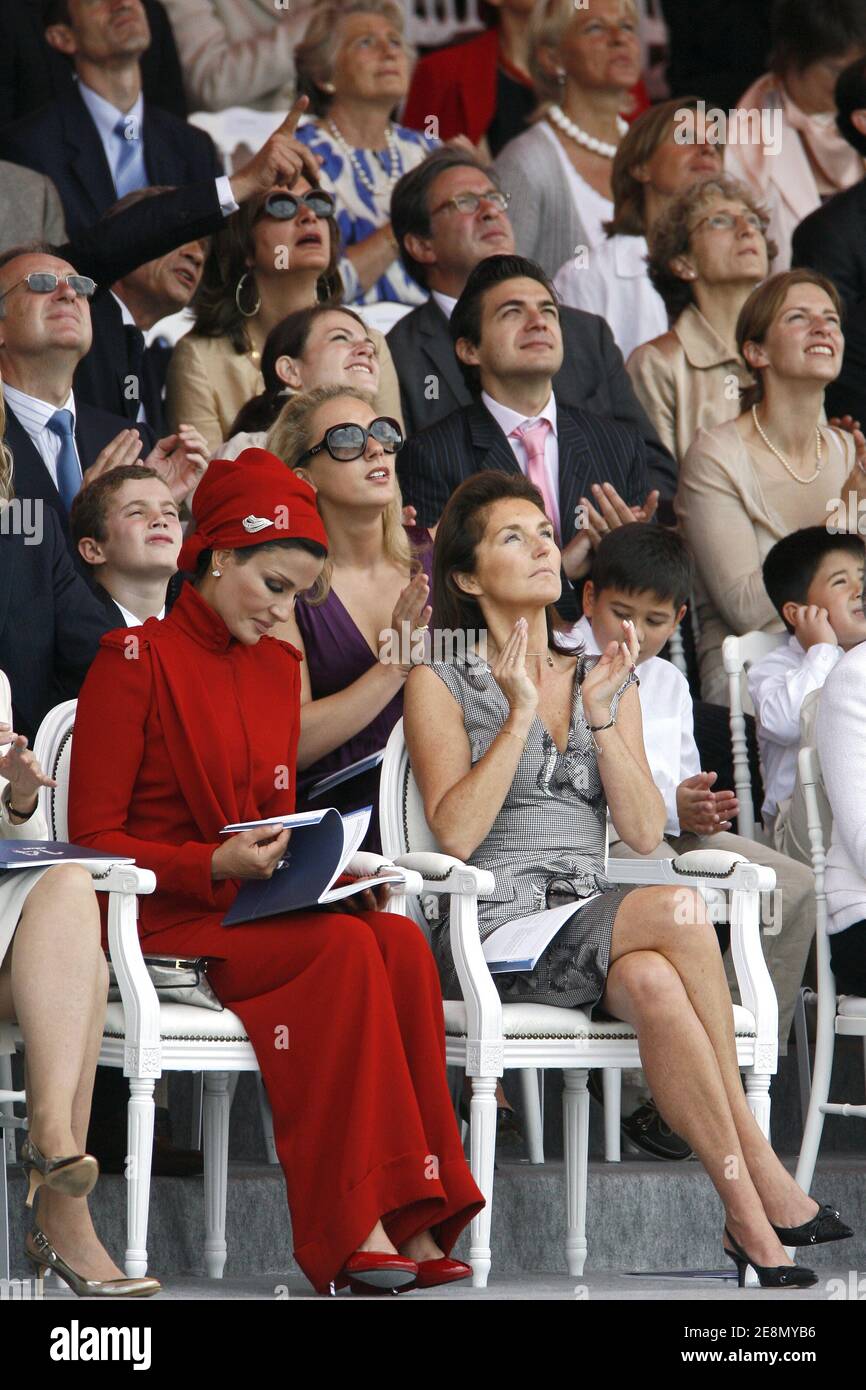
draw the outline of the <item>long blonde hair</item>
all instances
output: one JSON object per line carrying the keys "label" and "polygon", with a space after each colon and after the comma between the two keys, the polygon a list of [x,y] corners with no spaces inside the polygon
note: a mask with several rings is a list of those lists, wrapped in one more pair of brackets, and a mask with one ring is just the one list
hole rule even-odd
{"label": "long blonde hair", "polygon": [[[311,436],[311,421],[318,408],[327,401],[347,398],[357,400],[374,409],[374,399],[372,395],[356,388],[333,385],[319,387],[292,397],[283,408],[267,436],[264,447],[281,459],[301,476],[308,476],[305,469],[299,466],[299,461],[308,448],[316,442]],[[394,496],[383,514],[383,550],[387,559],[414,577],[421,567],[416,552],[407,535],[403,522],[403,504],[400,489],[396,487]],[[307,602],[321,603],[329,592],[333,562],[328,558],[316,585],[305,598]]]}

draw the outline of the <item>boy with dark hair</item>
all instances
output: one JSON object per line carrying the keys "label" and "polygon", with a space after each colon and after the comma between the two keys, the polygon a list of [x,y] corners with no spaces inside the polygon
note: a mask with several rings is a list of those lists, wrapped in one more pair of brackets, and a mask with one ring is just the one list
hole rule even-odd
{"label": "boy with dark hair", "polygon": [[762,568],[766,590],[790,634],[787,641],[748,670],[748,689],[756,714],[757,734],[764,774],[765,798],[762,809],[765,825],[772,829],[774,841],[780,848],[786,843],[785,828],[796,783],[798,753],[801,739],[800,716],[805,698],[813,691],[819,690],[844,653],[866,639],[866,618],[863,611],[864,561],[866,557],[863,540],[856,534],[834,534],[822,525],[797,530],[776,543],[766,555]]}
{"label": "boy with dark hair", "polygon": [[73,544],[93,576],[96,593],[119,626],[138,626],[150,617],[162,618],[165,614],[167,586],[175,574],[182,535],[177,505],[168,487],[155,470],[141,465],[128,465],[108,471],[78,492],[71,509],[69,523]]}
{"label": "boy with dark hair", "polygon": [[[670,858],[696,848],[734,852],[776,872],[776,893],[771,914],[763,913],[762,947],[778,999],[780,1052],[785,1053],[795,1004],[815,926],[814,884],[811,869],[763,844],[729,833],[738,802],[730,790],[713,790],[716,773],[702,771],[694,737],[692,701],[685,676],[659,654],[685,614],[692,580],[692,559],[678,534],[654,525],[637,523],[615,530],[601,540],[583,594],[584,616],[571,631],[590,654],[598,654],[621,631],[624,618],[632,621],[641,650],[637,662],[646,759],[669,812],[664,840],[647,858]],[[663,1157],[687,1157],[676,1148],[684,1143],[665,1129],[650,1101],[622,1120],[624,1132],[642,1147]],[[621,841],[611,826],[611,857],[640,858]],[[725,952],[726,973],[736,1002],[740,1002],[730,952]]]}

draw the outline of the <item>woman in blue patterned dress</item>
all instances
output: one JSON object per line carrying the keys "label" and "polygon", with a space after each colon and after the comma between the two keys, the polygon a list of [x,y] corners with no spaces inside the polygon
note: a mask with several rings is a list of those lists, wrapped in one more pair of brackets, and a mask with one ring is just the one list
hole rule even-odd
{"label": "woman in blue patterned dress", "polygon": [[309,96],[312,117],[299,125],[296,136],[322,158],[320,181],[338,200],[337,220],[346,254],[340,264],[347,304],[393,301],[416,305],[428,297],[402,268],[390,221],[390,194],[400,176],[423,161],[440,140],[394,123],[391,115],[407,93],[412,55],[403,38],[403,8],[393,0],[325,0],[318,7],[296,52],[299,93]]}
{"label": "woman in blue patterned dress", "polygon": [[[632,625],[595,660],[557,645],[553,623],[560,590],[560,556],[540,493],[522,476],[482,471],[463,483],[450,499],[438,526],[434,554],[434,652],[440,628],[453,639],[472,631],[486,633],[486,652],[414,668],[405,686],[404,715],[408,748],[430,826],[442,850],[494,872],[495,893],[478,901],[481,938],[500,924],[567,900],[576,907],[531,972],[493,976],[503,998],[572,1007],[600,1005],[608,1014],[633,1024],[649,1086],[664,1120],[697,1152],[725,1207],[725,1248],[741,1269],[751,1262],[764,1283],[780,1287],[814,1284],[817,1276],[790,1263],[783,1247],[843,1238],[852,1231],[802,1192],[774,1154],[748,1107],[738,1068],[730,998],[717,939],[702,896],[694,889],[657,886],[618,890],[604,876],[607,807],[625,843],[648,855],[661,838],[666,811],[647,764],[634,670],[638,649]],[[438,924],[434,948],[447,993],[454,993],[447,925]]]}

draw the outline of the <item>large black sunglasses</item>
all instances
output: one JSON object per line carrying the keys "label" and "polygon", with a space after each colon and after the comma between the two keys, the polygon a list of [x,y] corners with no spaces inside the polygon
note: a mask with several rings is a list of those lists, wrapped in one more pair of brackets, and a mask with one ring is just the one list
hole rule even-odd
{"label": "large black sunglasses", "polygon": [[334,197],[323,189],[313,189],[302,195],[297,195],[281,190],[268,195],[258,213],[256,220],[265,216],[269,216],[281,220],[293,220],[303,204],[319,218],[328,218],[334,215],[336,203]]}
{"label": "large black sunglasses", "polygon": [[388,417],[376,417],[367,428],[355,423],[338,424],[328,429],[322,441],[305,451],[298,461],[299,464],[325,450],[336,461],[351,461],[364,456],[370,436],[380,444],[386,453],[394,454],[402,447],[404,440],[402,431],[397,421]]}

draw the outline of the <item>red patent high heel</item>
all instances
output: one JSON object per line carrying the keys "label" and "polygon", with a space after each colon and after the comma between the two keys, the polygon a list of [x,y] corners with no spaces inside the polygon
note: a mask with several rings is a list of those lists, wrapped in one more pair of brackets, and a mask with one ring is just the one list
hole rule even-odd
{"label": "red patent high heel", "polygon": [[358,1251],[349,1257],[333,1284],[334,1291],[350,1286],[353,1293],[366,1294],[390,1293],[415,1282],[418,1276],[419,1267],[417,1263],[401,1255],[378,1251]]}

